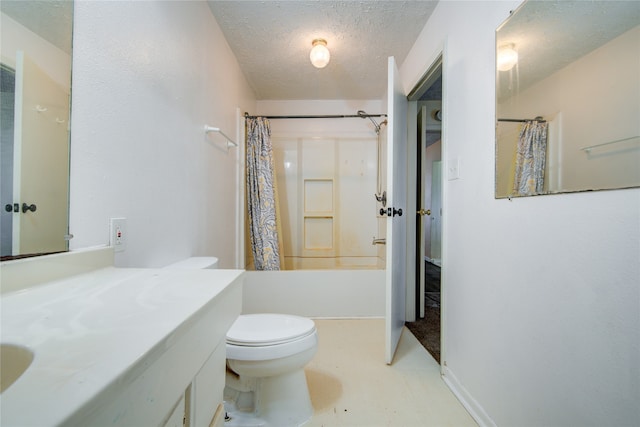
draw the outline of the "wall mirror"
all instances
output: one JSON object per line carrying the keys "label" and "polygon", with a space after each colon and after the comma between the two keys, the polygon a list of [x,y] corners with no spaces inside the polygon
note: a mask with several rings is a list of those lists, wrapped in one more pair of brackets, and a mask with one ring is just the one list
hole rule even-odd
{"label": "wall mirror", "polygon": [[68,0],[58,1],[20,1],[2,0],[0,4],[1,20],[1,133],[1,205],[0,220],[1,238],[0,245],[2,260],[64,251],[68,250],[69,162],[72,22],[73,18],[73,2]]}
{"label": "wall mirror", "polygon": [[632,1],[526,1],[496,30],[496,174],[495,197],[500,198],[636,187],[640,186],[640,38],[640,2]]}

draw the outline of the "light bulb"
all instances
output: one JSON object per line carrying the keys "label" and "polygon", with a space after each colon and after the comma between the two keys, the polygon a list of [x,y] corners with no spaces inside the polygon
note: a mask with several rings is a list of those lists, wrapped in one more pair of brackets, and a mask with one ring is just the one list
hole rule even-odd
{"label": "light bulb", "polygon": [[330,53],[327,47],[326,48],[327,42],[323,39],[315,39],[312,43],[313,46],[310,52],[310,60],[314,67],[319,68],[323,68],[329,63],[330,59]]}
{"label": "light bulb", "polygon": [[518,53],[515,51],[513,43],[508,45],[504,45],[498,48],[497,55],[497,69],[500,71],[508,71],[516,65],[518,61]]}

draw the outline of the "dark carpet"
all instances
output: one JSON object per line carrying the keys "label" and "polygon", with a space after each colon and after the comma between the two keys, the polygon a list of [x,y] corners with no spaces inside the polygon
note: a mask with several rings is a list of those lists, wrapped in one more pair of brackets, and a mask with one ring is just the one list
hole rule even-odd
{"label": "dark carpet", "polygon": [[430,263],[425,263],[425,317],[414,322],[406,322],[407,327],[424,347],[439,364],[440,362],[440,267]]}

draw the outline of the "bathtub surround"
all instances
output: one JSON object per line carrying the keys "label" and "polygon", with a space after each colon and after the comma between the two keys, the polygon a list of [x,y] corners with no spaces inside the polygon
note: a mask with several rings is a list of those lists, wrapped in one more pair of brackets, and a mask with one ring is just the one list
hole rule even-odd
{"label": "bathtub surround", "polygon": [[[372,238],[378,234],[376,201],[377,147],[377,126],[374,121],[355,115],[358,110],[379,114],[382,110],[382,103],[375,101],[346,100],[342,101],[259,101],[257,106],[262,116],[289,116],[293,114],[305,116],[324,116],[320,118],[279,119],[271,121],[272,137],[284,241],[285,269],[341,269],[384,268],[384,260],[379,257],[377,247],[372,244]],[[348,116],[343,118],[326,118],[325,115]]]}
{"label": "bathtub surround", "polygon": [[[440,2],[399,71],[408,93],[443,49],[443,171],[451,159],[460,159],[460,179],[450,180],[443,175],[443,217],[442,294],[444,378],[483,426],[637,425],[640,418],[640,314],[640,262],[640,189],[606,191],[509,200],[494,200],[495,136],[495,30],[520,1]],[[233,136],[235,109],[262,114],[205,2],[78,2],[76,6],[71,173],[71,249],[105,244],[108,240],[108,219],[121,216],[128,218],[129,246],[116,260],[122,265],[161,266],[191,255],[218,255],[223,269],[232,265],[237,242],[233,228],[240,211],[234,209],[239,159],[203,141],[202,125],[214,123]],[[272,283],[277,292],[260,291],[248,272],[244,296],[256,307],[278,307],[292,301],[304,301],[311,312],[314,297],[323,297],[319,317],[354,313],[365,316],[383,315],[384,291],[371,295],[364,280],[346,288],[320,279],[302,286]],[[322,102],[296,101],[320,115]],[[381,111],[366,105],[354,105],[349,111]],[[536,266],[524,265],[520,260],[538,258]],[[334,301],[342,310],[329,311]]]}

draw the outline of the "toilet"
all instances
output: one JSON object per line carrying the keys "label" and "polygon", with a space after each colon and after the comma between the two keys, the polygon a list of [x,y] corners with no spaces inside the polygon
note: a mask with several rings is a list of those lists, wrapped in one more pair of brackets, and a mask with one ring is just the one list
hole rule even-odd
{"label": "toilet", "polygon": [[[226,348],[227,368],[224,393],[224,403],[226,414],[225,427],[286,427],[301,426],[311,419],[313,411],[304,370],[305,365],[311,361],[317,350],[318,338],[314,322],[310,319],[298,316],[281,314],[265,313],[240,315],[231,326],[226,336]],[[218,259],[213,257],[193,257],[178,262],[165,267],[177,269],[198,269],[217,268]]]}
{"label": "toilet", "polygon": [[229,427],[264,426],[274,427],[299,426],[310,420],[313,414],[313,410],[304,371],[304,367],[316,353],[318,341],[317,332],[313,321],[299,316],[266,313],[242,315],[238,317],[227,333],[226,343],[227,355],[227,368],[225,392],[225,409],[229,418],[225,425]]}

